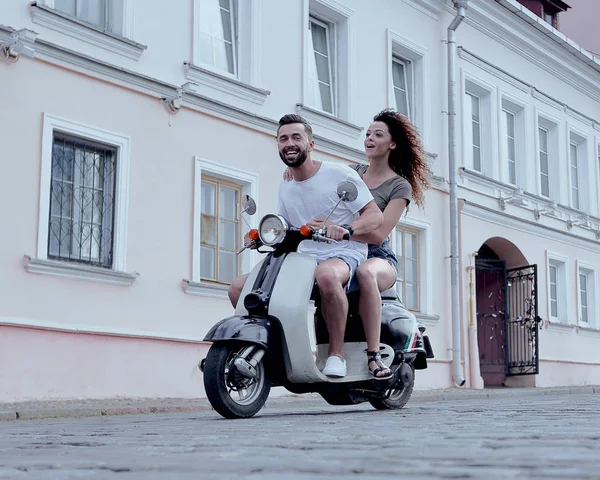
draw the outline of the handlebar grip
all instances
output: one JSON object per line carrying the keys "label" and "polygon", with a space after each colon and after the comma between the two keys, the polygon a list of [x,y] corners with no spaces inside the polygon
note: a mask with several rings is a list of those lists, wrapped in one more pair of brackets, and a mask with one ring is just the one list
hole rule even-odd
{"label": "handlebar grip", "polygon": [[351,234],[347,233],[341,238],[344,240],[350,240],[350,235]]}

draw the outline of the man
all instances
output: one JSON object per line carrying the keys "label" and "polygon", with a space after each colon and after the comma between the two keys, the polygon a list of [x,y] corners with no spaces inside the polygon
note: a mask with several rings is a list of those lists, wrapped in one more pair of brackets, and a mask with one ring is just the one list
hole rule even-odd
{"label": "man", "polygon": [[[289,113],[280,119],[277,134],[277,141],[280,158],[290,168],[293,178],[290,182],[283,181],[280,186],[278,212],[290,225],[299,226],[306,224],[319,229],[324,219],[338,202],[337,185],[343,181],[349,180],[358,187],[358,196],[353,202],[342,202],[328,220],[327,237],[339,243],[324,243],[307,240],[300,243],[297,251],[313,256],[318,263],[315,273],[315,279],[320,289],[323,314],[329,331],[330,340],[328,358],[322,373],[332,377],[342,377],[346,375],[343,347],[348,307],[346,293],[356,288],[354,277],[359,264],[367,258],[367,244],[343,239],[344,235],[365,234],[377,228],[383,223],[383,217],[369,190],[356,171],[342,164],[315,161],[312,157],[314,143],[311,125],[299,115]],[[237,279],[230,285],[229,296],[233,306],[237,304],[246,276]]]}

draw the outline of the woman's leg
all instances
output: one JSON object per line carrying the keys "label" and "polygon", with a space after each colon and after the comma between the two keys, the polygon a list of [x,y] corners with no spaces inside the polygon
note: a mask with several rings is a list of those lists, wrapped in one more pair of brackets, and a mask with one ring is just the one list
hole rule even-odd
{"label": "woman's leg", "polygon": [[[393,285],[396,279],[396,273],[393,268],[387,261],[380,258],[371,258],[360,264],[357,273],[357,278],[360,290],[359,309],[364,328],[368,351],[379,351],[381,326],[381,296],[380,292],[388,288]],[[375,370],[377,366],[375,362],[371,361],[369,365],[370,370]],[[389,371],[383,371],[377,376],[384,376],[389,375]]]}

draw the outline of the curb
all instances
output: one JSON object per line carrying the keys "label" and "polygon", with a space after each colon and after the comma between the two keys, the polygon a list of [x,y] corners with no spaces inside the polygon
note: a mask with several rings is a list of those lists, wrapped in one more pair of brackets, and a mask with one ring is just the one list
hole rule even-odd
{"label": "curb", "polygon": [[[206,399],[159,399],[143,399],[121,398],[122,399],[84,400],[80,401],[91,406],[78,405],[76,400],[53,400],[46,403],[54,406],[49,407],[42,402],[7,403],[0,405],[0,422],[5,421],[71,418],[169,413],[186,413],[213,410]],[[543,396],[556,396],[600,394],[600,386],[581,386],[583,387],[541,388],[512,388],[477,390],[456,388],[440,390],[426,390],[414,392],[408,405],[429,402],[441,402],[479,399],[528,398]],[[298,395],[290,394],[268,399],[264,407],[277,409],[298,407],[311,408],[332,408],[317,394],[306,394]]]}

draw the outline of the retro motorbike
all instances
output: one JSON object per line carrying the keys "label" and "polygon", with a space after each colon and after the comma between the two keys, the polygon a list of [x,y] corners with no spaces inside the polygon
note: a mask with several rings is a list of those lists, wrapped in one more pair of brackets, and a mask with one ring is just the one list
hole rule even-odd
{"label": "retro motorbike", "polygon": [[[382,319],[380,353],[383,361],[393,372],[392,379],[376,380],[368,369],[364,330],[358,310],[359,291],[348,294],[349,310],[344,342],[344,353],[347,364],[347,376],[340,378],[327,377],[321,372],[327,358],[329,335],[322,313],[320,297],[314,274],[317,263],[312,257],[296,251],[301,241],[334,242],[326,236],[326,227],[316,230],[306,225],[298,227],[290,225],[279,215],[267,214],[260,221],[259,228],[249,232],[250,242],[238,252],[253,247],[266,255],[250,272],[233,315],[221,320],[209,330],[204,340],[212,343],[206,357],[200,361],[207,398],[214,409],[225,418],[245,418],[254,416],[264,406],[272,386],[282,386],[294,394],[317,392],[331,405],[347,405],[368,402],[378,410],[403,408],[412,394],[416,370],[427,368],[427,359],[434,356],[425,328],[413,315],[404,309],[394,288],[382,292]],[[351,182],[342,182],[337,189],[339,200],[332,212],[343,202],[357,198],[357,187]],[[241,212],[253,216],[257,206],[251,197],[245,195]],[[309,320],[309,306],[312,299],[315,309],[313,322]]]}

